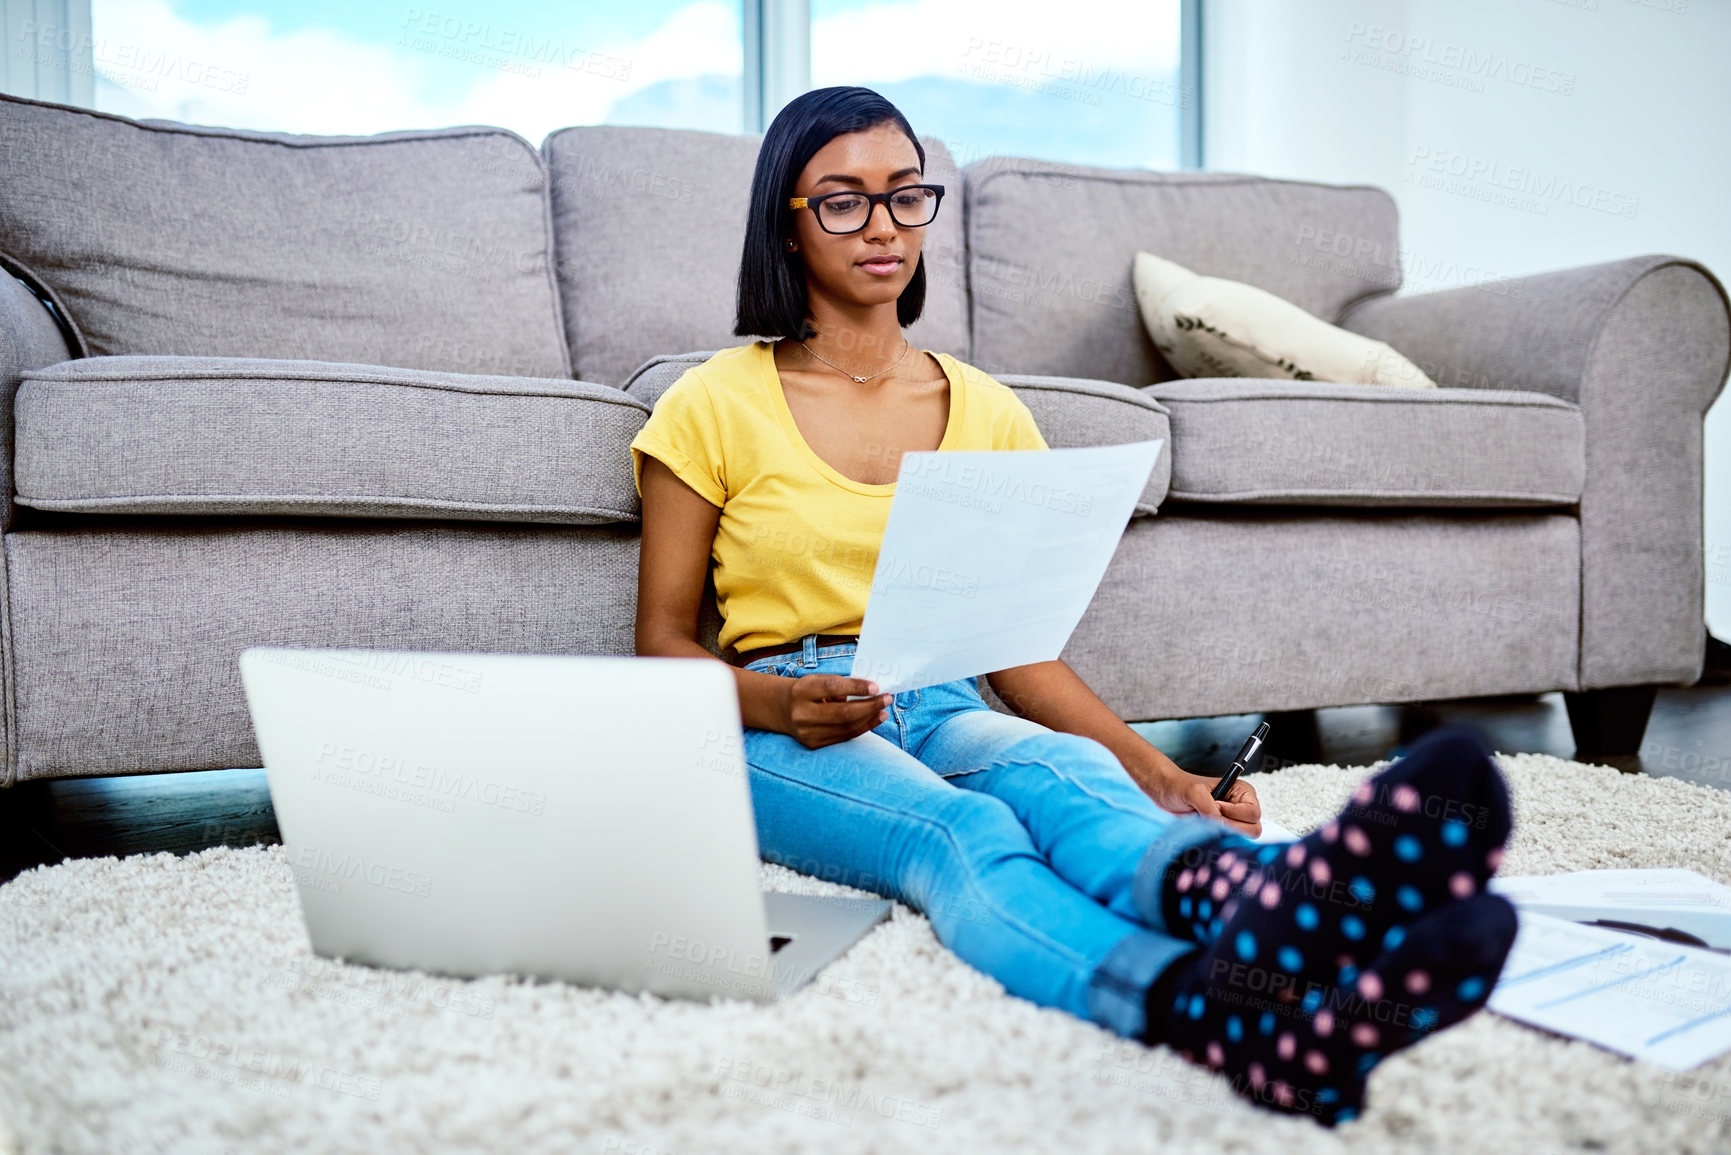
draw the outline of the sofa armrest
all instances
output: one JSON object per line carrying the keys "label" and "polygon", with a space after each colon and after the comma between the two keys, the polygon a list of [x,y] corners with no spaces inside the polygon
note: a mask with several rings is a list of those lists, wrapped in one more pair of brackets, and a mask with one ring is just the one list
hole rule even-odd
{"label": "sofa armrest", "polygon": [[1341,319],[1345,328],[1386,342],[1419,364],[1439,385],[1539,391],[1576,403],[1584,413],[1587,476],[1581,501],[1582,615],[1578,689],[1693,682],[1701,675],[1704,646],[1703,510],[1703,415],[1719,394],[1731,365],[1731,304],[1721,283],[1701,264],[1676,256],[1650,255],[1439,293],[1367,299]]}
{"label": "sofa armrest", "polygon": [[0,266],[0,531],[10,528],[15,515],[13,399],[24,372],[67,360],[73,356],[58,322],[45,304],[19,279]]}
{"label": "sofa armrest", "polygon": [[[69,359],[73,355],[58,321],[34,292],[0,263],[0,532],[11,527],[15,513],[13,400],[24,372]],[[9,584],[4,552],[0,552],[0,787],[10,787],[15,778],[16,740],[15,688],[12,669]]]}

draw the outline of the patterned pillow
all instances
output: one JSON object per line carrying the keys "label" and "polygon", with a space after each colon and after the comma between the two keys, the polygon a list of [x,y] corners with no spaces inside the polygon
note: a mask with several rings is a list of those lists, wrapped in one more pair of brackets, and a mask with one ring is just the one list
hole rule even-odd
{"label": "patterned pillow", "polygon": [[1205,276],[1141,250],[1133,258],[1133,285],[1142,319],[1155,345],[1175,370],[1187,377],[1249,377],[1434,388],[1436,384],[1415,364],[1383,342],[1341,329],[1262,289],[1240,282]]}

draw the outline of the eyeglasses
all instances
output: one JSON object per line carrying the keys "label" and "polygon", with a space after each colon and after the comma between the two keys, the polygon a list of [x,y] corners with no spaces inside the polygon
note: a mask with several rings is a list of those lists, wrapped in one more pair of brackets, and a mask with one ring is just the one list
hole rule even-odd
{"label": "eyeglasses", "polygon": [[813,210],[822,229],[831,234],[845,234],[859,231],[865,227],[878,202],[885,204],[894,223],[905,228],[925,226],[934,220],[945,186],[934,184],[917,184],[905,186],[882,193],[865,193],[852,190],[844,190],[813,197],[791,197],[788,202],[789,209],[808,208]]}

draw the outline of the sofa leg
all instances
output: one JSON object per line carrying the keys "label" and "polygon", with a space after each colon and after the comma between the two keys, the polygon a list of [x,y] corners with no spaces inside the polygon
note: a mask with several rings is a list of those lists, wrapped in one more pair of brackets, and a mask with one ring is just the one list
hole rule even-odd
{"label": "sofa leg", "polygon": [[1576,744],[1576,755],[1597,756],[1634,755],[1638,753],[1656,695],[1657,685],[1638,685],[1564,693],[1565,701]]}

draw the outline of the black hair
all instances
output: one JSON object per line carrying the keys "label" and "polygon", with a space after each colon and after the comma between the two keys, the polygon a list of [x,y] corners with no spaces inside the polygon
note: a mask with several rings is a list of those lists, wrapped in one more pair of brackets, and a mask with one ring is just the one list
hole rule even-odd
{"label": "black hair", "polygon": [[[836,136],[892,122],[913,142],[923,173],[926,161],[925,151],[905,117],[892,103],[871,89],[855,86],[834,86],[805,91],[781,109],[764,135],[754,172],[738,279],[735,335],[806,339],[815,333],[807,321],[808,299],[801,255],[783,248],[783,239],[794,234],[793,209],[786,207],[799,176],[814,154]],[[912,277],[897,301],[898,322],[904,328],[920,318],[927,288],[923,250]]]}

